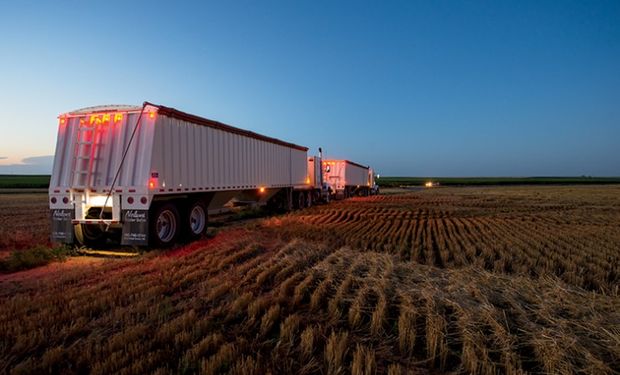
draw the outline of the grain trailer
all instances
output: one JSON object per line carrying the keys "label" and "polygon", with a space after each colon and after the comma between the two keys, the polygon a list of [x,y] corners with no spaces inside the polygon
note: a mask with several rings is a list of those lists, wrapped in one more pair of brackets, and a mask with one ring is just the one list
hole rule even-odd
{"label": "grain trailer", "polygon": [[307,198],[311,191],[308,170],[307,148],[166,107],[145,102],[141,107],[116,105],[85,108],[60,115],[55,156],[49,190],[52,225],[51,240],[68,243],[78,242],[87,245],[96,245],[111,238],[120,240],[123,245],[143,245],[164,246],[171,245],[180,237],[194,239],[205,232],[209,210],[218,209],[235,197],[242,196],[263,204],[267,202],[291,206],[294,192],[298,197]]}
{"label": "grain trailer", "polygon": [[355,195],[361,195],[365,196],[371,194],[372,171],[369,167],[347,160],[340,160],[328,159],[323,161],[323,169],[324,177],[333,195],[337,198],[346,198]]}

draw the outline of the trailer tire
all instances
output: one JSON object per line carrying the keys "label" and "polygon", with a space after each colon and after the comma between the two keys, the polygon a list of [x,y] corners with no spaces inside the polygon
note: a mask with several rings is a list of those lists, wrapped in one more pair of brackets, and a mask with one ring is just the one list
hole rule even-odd
{"label": "trailer tire", "polygon": [[97,224],[78,224],[74,226],[74,231],[76,239],[80,245],[88,247],[100,247],[104,245],[106,240],[106,236],[104,230]]}
{"label": "trailer tire", "polygon": [[181,230],[181,222],[179,212],[176,206],[172,203],[167,203],[155,206],[149,224],[150,241],[149,242],[152,246],[161,248],[170,247],[176,242]]}
{"label": "trailer tire", "polygon": [[206,232],[208,220],[208,211],[206,206],[202,200],[197,200],[190,204],[185,214],[185,227],[187,235],[190,240],[194,240],[199,238]]}
{"label": "trailer tire", "polygon": [[295,209],[303,209],[306,205],[305,193],[303,192],[298,192],[296,193],[295,202]]}

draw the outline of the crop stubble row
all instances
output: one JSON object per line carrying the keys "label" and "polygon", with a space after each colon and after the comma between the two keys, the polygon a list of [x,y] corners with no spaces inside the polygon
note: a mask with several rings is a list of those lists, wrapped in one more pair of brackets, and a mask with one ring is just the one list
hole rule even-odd
{"label": "crop stubble row", "polygon": [[[328,373],[377,371],[392,373],[427,368],[485,373],[503,372],[580,370],[607,373],[617,366],[617,349],[602,346],[608,338],[604,328],[618,316],[606,297],[561,288],[551,279],[538,284],[524,277],[510,278],[472,270],[444,270],[402,261],[389,254],[369,251],[362,254],[347,247],[338,249],[296,240],[288,242],[258,239],[256,233],[225,233],[221,244],[181,256],[159,257],[143,262],[108,263],[101,269],[87,269],[58,276],[53,283],[30,285],[29,293],[3,298],[0,319],[0,363],[16,372],[48,371],[79,372],[89,368],[93,373],[190,372],[215,373],[222,371],[260,373],[265,370],[301,373],[324,372]],[[561,302],[565,308],[560,316],[552,311]]]}
{"label": "crop stubble row", "polygon": [[[334,244],[398,255],[401,260],[447,268],[475,265],[494,272],[525,274],[532,276],[554,275],[571,284],[591,290],[616,290],[620,279],[620,199],[605,207],[596,207],[598,197],[587,198],[590,188],[583,187],[565,193],[561,187],[547,194],[559,194],[561,198],[545,196],[523,196],[518,200],[505,194],[491,195],[459,194],[449,190],[422,194],[390,195],[344,201],[331,206],[322,206],[290,215],[283,219],[276,218],[273,225],[289,232],[291,236],[302,236],[313,240],[328,239]],[[609,194],[620,193],[617,188],[607,187]]]}

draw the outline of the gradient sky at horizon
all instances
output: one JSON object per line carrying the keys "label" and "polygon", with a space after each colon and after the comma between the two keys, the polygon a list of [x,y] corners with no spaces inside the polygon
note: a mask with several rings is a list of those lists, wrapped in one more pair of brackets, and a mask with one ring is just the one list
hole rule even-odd
{"label": "gradient sky at horizon", "polygon": [[347,1],[116,2],[42,1],[1,2],[0,11],[0,173],[49,173],[55,145],[58,114],[85,106],[116,103],[139,104],[147,100],[310,147],[314,151],[321,145],[327,155],[372,165],[382,175],[439,176],[567,176],[571,175],[620,176],[620,1]]}

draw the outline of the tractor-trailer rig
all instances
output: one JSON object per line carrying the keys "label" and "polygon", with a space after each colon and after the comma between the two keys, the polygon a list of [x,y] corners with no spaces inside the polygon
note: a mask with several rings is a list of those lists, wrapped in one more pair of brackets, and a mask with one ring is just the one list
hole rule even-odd
{"label": "tractor-trailer rig", "polygon": [[324,178],[332,194],[336,198],[347,198],[355,195],[366,196],[373,194],[376,190],[374,183],[374,176],[371,168],[348,160],[343,160],[327,159],[323,161],[323,168]]}
{"label": "tractor-trailer rig", "polygon": [[145,102],[142,107],[117,105],[85,108],[60,115],[55,156],[49,190],[53,241],[68,243],[78,242],[88,246],[96,246],[110,239],[120,240],[121,245],[164,247],[173,244],[181,237],[190,239],[199,237],[206,229],[209,210],[220,209],[233,198],[265,204],[269,203],[290,209],[293,205],[303,207],[323,198],[323,181],[316,181],[316,171],[307,169],[311,162],[307,155],[308,148],[238,128],[163,106]]}

